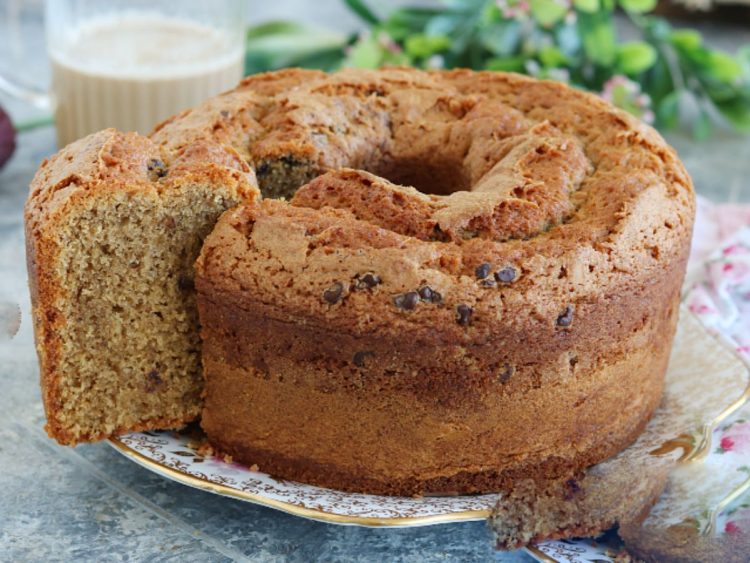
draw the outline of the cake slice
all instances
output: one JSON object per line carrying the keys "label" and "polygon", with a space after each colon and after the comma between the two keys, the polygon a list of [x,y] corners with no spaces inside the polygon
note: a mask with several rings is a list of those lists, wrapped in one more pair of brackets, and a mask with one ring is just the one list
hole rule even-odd
{"label": "cake slice", "polygon": [[198,322],[193,287],[193,265],[204,239],[222,212],[240,202],[253,202],[259,194],[253,172],[233,149],[201,140],[170,153],[138,135],[106,130],[76,141],[42,164],[33,181],[26,207],[26,241],[34,324],[48,434],[64,445],[92,441],[125,431],[178,427],[200,414],[202,382]]}

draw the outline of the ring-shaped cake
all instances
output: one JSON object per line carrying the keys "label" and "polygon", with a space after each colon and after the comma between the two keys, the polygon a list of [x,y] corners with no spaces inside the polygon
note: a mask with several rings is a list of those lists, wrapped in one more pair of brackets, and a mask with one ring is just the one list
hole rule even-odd
{"label": "ring-shaped cake", "polygon": [[334,72],[290,70],[249,77],[236,88],[162,123],[148,138],[107,130],[73,143],[41,165],[26,206],[27,247],[34,320],[48,433],[62,443],[74,444],[128,431],[180,426],[199,417],[211,444],[236,460],[281,477],[346,490],[388,494],[459,493],[510,490],[519,479],[562,478],[622,450],[639,434],[659,402],[676,322],[694,215],[694,196],[690,180],[672,150],[653,129],[594,96],[559,84],[501,72],[389,70]]}
{"label": "ring-shaped cake", "polygon": [[694,209],[692,184],[674,153],[653,129],[589,94],[559,84],[501,73],[460,71],[438,72],[395,69],[379,71],[345,71],[331,75],[292,70],[248,78],[239,89],[164,125],[152,139],[171,149],[206,133],[218,142],[229,139],[255,170],[265,201],[227,211],[206,241],[196,266],[196,287],[202,329],[205,396],[202,424],[213,445],[233,458],[279,476],[340,489],[395,494],[496,491],[511,488],[518,478],[553,478],[597,462],[621,450],[639,434],[659,402],[678,311],[680,290],[690,243]]}

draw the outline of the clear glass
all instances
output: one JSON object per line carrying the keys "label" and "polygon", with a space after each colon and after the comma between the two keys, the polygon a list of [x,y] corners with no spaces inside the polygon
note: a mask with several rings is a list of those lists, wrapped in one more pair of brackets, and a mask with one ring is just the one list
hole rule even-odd
{"label": "clear glass", "polygon": [[146,134],[159,122],[218,93],[234,86],[243,75],[245,0],[171,0],[46,0],[46,39],[52,74],[50,98],[13,83],[6,78],[0,81],[0,88],[40,106],[48,105],[54,110],[58,144],[62,146],[90,133],[109,127]]}

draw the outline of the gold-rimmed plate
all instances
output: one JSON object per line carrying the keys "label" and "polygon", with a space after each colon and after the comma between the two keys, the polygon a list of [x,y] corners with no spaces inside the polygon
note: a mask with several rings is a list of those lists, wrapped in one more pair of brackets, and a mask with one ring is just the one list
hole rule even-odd
{"label": "gold-rimmed plate", "polygon": [[[158,431],[133,433],[111,439],[110,443],[124,455],[155,473],[193,487],[263,505],[306,518],[340,524],[380,527],[404,527],[487,519],[501,495],[431,496],[417,498],[380,496],[342,492],[274,478],[268,475],[209,454],[204,455],[189,432]],[[683,308],[667,377],[665,408],[674,409],[673,422],[659,439],[665,455],[680,449],[683,458],[695,458],[697,453],[709,450],[711,431],[740,406],[747,395],[749,381],[748,370],[732,350],[722,344],[705,330],[690,312]],[[652,448],[646,455],[655,455]]]}
{"label": "gold-rimmed plate", "polygon": [[338,491],[275,478],[267,474],[223,459],[212,454],[203,455],[192,432],[156,431],[133,433],[110,439],[110,444],[127,457],[146,468],[165,477],[196,488],[274,508],[302,517],[331,523],[380,527],[401,527],[486,519],[499,498],[498,494],[462,496],[420,497],[390,497]]}

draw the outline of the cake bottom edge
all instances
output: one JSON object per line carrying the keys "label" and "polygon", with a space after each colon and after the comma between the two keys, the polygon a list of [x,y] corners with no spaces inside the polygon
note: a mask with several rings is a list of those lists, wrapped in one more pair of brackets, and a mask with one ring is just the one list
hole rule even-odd
{"label": "cake bottom edge", "polygon": [[600,442],[570,458],[550,454],[542,460],[535,458],[508,468],[488,468],[478,471],[460,471],[451,475],[436,477],[422,477],[418,475],[380,479],[351,472],[331,464],[326,464],[299,457],[292,457],[247,444],[233,444],[211,436],[207,431],[209,442],[217,453],[230,456],[232,461],[248,466],[257,466],[258,470],[277,478],[347,492],[391,496],[447,496],[496,493],[511,491],[515,483],[521,480],[536,479],[544,480],[561,478],[601,462],[615,455],[632,444],[643,431],[659,404],[658,399],[626,430],[604,443]]}

